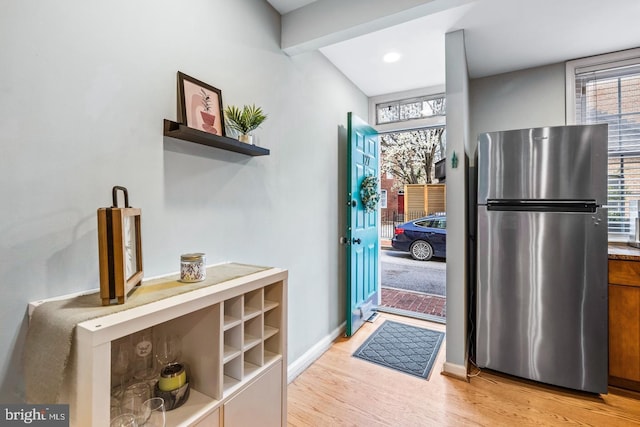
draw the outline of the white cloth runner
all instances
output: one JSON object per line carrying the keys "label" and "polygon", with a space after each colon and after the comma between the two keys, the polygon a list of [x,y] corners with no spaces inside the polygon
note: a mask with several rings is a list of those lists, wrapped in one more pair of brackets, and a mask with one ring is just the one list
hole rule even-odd
{"label": "white cloth runner", "polygon": [[180,294],[248,275],[272,268],[234,263],[230,263],[209,267],[205,281],[194,283],[181,283],[178,276],[152,280],[144,283],[129,296],[125,304],[102,306],[99,292],[63,300],[49,301],[36,307],[31,318],[23,354],[26,396],[27,402],[35,404],[69,403],[60,401],[60,391],[70,375],[69,359],[72,352],[73,339],[76,325],[82,322]]}

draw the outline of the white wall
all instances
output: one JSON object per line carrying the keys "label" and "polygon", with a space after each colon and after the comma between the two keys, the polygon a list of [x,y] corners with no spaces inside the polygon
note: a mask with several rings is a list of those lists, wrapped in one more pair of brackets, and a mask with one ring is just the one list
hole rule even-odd
{"label": "white wall", "polygon": [[565,63],[559,63],[546,66],[534,68],[477,79],[470,80],[470,99],[471,129],[470,138],[474,152],[478,134],[485,132],[548,126],[557,126],[565,124]]}
{"label": "white wall", "polygon": [[[447,211],[447,267],[446,271],[447,319],[446,331],[447,337],[445,373],[466,378],[466,370],[467,292],[467,249],[466,206],[467,183],[465,174],[467,161],[469,126],[469,82],[464,40],[464,30],[459,30],[445,35],[446,54],[447,142],[446,152],[447,163],[446,167],[447,183],[446,199]],[[452,161],[454,152],[458,160],[457,168],[452,168]]]}
{"label": "white wall", "polygon": [[[144,267],[146,277],[177,271],[181,252],[204,251],[210,263],[228,260],[289,268],[289,359],[293,361],[319,340],[334,331],[344,320],[343,252],[339,246],[344,182],[340,135],[349,110],[366,118],[367,98],[317,52],[288,57],[280,51],[280,16],[263,0],[126,1],[30,0],[21,2],[3,1],[0,17],[0,124],[2,153],[0,157],[0,284],[2,291],[0,302],[0,403],[22,400],[21,354],[26,332],[26,306],[29,301],[98,287],[96,208],[110,205],[113,185],[127,186],[131,205],[142,208]],[[176,118],[176,74],[179,70],[221,89],[224,104],[260,104],[270,117],[258,132],[258,144],[271,149],[271,156],[254,158],[166,138],[162,134],[162,120]]]}

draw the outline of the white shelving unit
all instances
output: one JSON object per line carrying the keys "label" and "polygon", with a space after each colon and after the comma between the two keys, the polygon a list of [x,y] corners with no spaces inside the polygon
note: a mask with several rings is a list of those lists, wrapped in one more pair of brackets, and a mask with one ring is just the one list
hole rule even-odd
{"label": "white shelving unit", "polygon": [[272,268],[245,276],[77,324],[75,354],[77,378],[73,381],[69,397],[72,426],[109,426],[110,412],[111,357],[111,342],[148,328],[157,329],[168,328],[182,336],[182,362],[186,363],[189,369],[190,397],[184,405],[167,413],[167,426],[236,426],[245,425],[247,413],[253,421],[260,419],[260,426],[286,426],[287,342],[287,286],[288,274],[286,270]]}

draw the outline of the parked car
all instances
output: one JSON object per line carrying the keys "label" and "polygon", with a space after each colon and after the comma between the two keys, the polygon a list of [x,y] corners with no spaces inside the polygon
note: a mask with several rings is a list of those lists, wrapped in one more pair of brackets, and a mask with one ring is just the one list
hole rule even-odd
{"label": "parked car", "polygon": [[424,261],[430,260],[433,256],[437,257],[446,258],[446,214],[434,214],[428,216],[407,222],[395,227],[394,236],[391,241],[392,247],[397,250],[409,252],[414,259]]}

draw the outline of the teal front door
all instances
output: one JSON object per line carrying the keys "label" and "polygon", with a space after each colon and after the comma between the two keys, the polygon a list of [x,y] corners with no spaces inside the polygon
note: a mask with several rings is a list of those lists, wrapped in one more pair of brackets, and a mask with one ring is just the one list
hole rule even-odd
{"label": "teal front door", "polygon": [[346,237],[343,242],[347,250],[347,298],[346,335],[351,337],[373,313],[378,303],[378,258],[379,254],[378,209],[377,204],[373,210],[367,210],[361,198],[361,186],[366,177],[373,176],[378,178],[378,157],[379,145],[377,132],[363,120],[348,112],[348,152],[347,159],[348,163],[347,178],[347,230]]}

